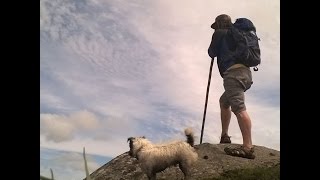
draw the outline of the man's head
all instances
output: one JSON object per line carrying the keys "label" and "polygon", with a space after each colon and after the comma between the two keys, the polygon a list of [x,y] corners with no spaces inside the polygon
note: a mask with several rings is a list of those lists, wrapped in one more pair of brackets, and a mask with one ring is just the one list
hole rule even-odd
{"label": "man's head", "polygon": [[218,16],[215,19],[215,21],[211,26],[212,29],[223,29],[228,28],[232,25],[231,18],[230,16],[225,14],[222,14]]}

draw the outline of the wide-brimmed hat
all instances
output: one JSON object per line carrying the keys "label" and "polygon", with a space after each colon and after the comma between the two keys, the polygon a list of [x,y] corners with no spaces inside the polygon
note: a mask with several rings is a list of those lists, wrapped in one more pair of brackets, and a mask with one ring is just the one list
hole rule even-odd
{"label": "wide-brimmed hat", "polygon": [[230,16],[225,14],[222,14],[220,15],[215,18],[215,21],[211,26],[212,29],[216,29],[218,26],[218,24],[227,24],[225,25],[230,24],[232,24],[231,19],[231,17]]}

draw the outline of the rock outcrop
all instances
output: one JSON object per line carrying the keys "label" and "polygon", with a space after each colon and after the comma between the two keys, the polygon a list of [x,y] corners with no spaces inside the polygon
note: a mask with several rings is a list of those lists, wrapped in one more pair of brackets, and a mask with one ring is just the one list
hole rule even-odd
{"label": "rock outcrop", "polygon": [[[260,167],[271,167],[276,165],[280,165],[280,151],[275,150],[271,149],[261,146],[255,146],[255,153],[256,157],[254,160],[237,157],[230,156],[226,154],[223,149],[227,146],[235,147],[240,145],[238,144],[214,144],[204,143],[199,145],[195,145],[195,147],[199,156],[198,161],[196,162],[191,170],[192,174],[192,179],[203,179],[215,177],[219,177],[223,172],[230,170],[251,168]],[[132,180],[134,179],[139,180],[147,180],[147,176],[142,172],[138,161],[134,158],[130,157],[127,151],[107,163],[98,169],[89,176],[95,180]],[[160,180],[168,179],[172,180],[179,179],[183,179],[183,174],[178,167],[171,167],[158,174],[157,172],[157,179]]]}

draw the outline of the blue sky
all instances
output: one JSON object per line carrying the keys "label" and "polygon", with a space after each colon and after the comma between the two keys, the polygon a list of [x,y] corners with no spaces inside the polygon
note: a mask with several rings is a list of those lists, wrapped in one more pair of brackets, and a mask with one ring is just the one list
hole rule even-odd
{"label": "blue sky", "polygon": [[[258,72],[252,72],[254,84],[246,94],[246,105],[252,120],[253,144],[280,150],[280,4],[278,0],[232,0],[228,1],[216,0],[174,0],[149,1],[143,0],[40,0],[40,169],[41,173],[50,175],[50,168],[52,168],[57,179],[69,179],[86,176],[84,172],[79,171],[70,164],[63,163],[65,153],[82,153],[82,148],[86,146],[86,152],[90,155],[100,157],[90,159],[93,169],[104,164],[110,159],[128,151],[127,138],[131,136],[145,136],[155,143],[172,139],[184,139],[183,132],[184,127],[193,127],[196,137],[196,143],[200,142],[201,129],[210,61],[207,51],[213,31],[210,27],[216,16],[223,13],[229,14],[233,19],[240,17],[250,18],[256,26],[262,54],[262,63]],[[221,128],[219,106],[218,100],[223,91],[223,84],[216,65],[214,64],[212,76],[203,142],[215,144],[219,142]],[[242,143],[242,139],[236,118],[233,114],[229,130],[233,143]],[[73,156],[81,162],[81,156]],[[57,164],[53,159],[58,159],[61,164]]]}

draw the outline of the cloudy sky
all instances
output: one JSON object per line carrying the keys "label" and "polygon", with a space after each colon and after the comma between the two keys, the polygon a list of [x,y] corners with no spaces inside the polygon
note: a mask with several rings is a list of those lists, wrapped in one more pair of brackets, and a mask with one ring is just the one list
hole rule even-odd
{"label": "cloudy sky", "polygon": [[[40,174],[50,176],[50,168],[52,168],[56,179],[79,179],[84,177],[82,151],[84,146],[89,157],[90,172],[128,150],[127,138],[131,136],[145,136],[155,143],[171,139],[184,139],[183,131],[184,127],[192,127],[196,135],[196,143],[200,143],[201,128],[210,63],[210,59],[207,53],[213,31],[210,27],[216,16],[223,13],[229,14],[233,19],[240,17],[250,18],[256,26],[262,53],[262,64],[257,72],[253,71],[253,86],[246,94],[246,104],[252,120],[253,144],[280,150],[280,4],[279,0],[166,0],[40,0]],[[219,143],[221,130],[219,106],[218,100],[223,91],[223,84],[215,62],[213,68],[203,141],[214,144]],[[233,114],[229,130],[233,143],[243,143],[236,118]]]}

